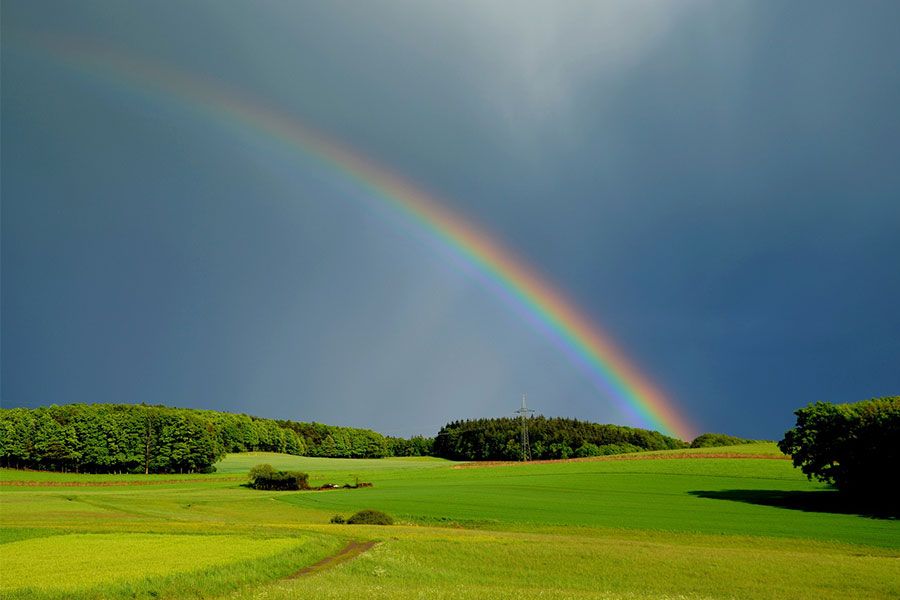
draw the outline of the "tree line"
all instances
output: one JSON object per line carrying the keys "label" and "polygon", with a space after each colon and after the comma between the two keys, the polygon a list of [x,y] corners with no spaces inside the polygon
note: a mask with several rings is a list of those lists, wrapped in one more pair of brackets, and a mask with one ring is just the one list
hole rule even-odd
{"label": "tree line", "polygon": [[30,409],[23,408],[0,409],[0,465],[18,468],[97,473],[195,473],[212,471],[214,463],[230,452],[267,451],[299,455],[344,458],[378,458],[394,455],[411,455],[431,446],[428,438],[405,440],[389,438],[371,430],[289,421],[280,421],[224,412],[143,405],[113,404],[71,404]]}
{"label": "tree line", "polygon": [[[500,418],[453,421],[442,427],[435,438],[417,436],[406,438],[385,436],[372,430],[286,420],[276,420],[210,410],[184,409],[153,405],[109,404],[73,404],[29,409],[0,409],[0,466],[90,473],[198,473],[214,471],[213,465],[227,453],[265,451],[317,457],[344,458],[379,458],[391,456],[436,456],[456,460],[521,460],[520,419]],[[528,423],[532,459],[561,459],[688,447],[685,442],[650,430],[564,418],[530,417]],[[745,441],[719,434],[706,434],[695,439],[695,446],[734,443]]]}
{"label": "tree line", "polygon": [[[559,459],[617,454],[640,451],[684,448],[688,445],[681,440],[654,431],[610,424],[600,424],[568,418],[552,418],[538,416],[527,419],[530,450],[533,459]],[[440,429],[434,441],[433,452],[435,456],[456,460],[519,460],[522,454],[521,439],[521,420],[516,418],[484,418],[451,422]]]}

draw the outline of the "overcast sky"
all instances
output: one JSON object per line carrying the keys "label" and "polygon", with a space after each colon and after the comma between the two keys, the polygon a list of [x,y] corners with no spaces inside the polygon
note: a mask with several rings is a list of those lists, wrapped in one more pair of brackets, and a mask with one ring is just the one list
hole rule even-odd
{"label": "overcast sky", "polygon": [[71,40],[240,90],[328,134],[429,191],[523,257],[595,320],[698,430],[777,439],[793,421],[792,410],[815,400],[846,402],[900,392],[900,4],[896,2],[491,2],[40,2],[4,0],[2,20],[2,406],[79,402],[147,402],[368,427],[390,434],[434,433],[448,419],[511,415],[523,391],[542,414],[635,425],[556,347],[471,274],[393,218],[366,210],[365,191],[292,151],[223,128],[194,111],[79,72],[41,50],[50,41]]}

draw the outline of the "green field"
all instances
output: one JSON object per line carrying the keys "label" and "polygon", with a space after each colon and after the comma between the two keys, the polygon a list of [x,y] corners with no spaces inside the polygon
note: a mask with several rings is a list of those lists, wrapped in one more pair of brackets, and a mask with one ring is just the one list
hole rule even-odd
{"label": "green field", "polygon": [[[258,453],[228,456],[209,476],[112,476],[0,471],[0,589],[4,598],[94,598],[217,597],[240,598],[343,597],[390,598],[519,598],[526,594],[572,598],[900,598],[900,522],[858,514],[836,502],[834,492],[809,481],[786,461],[761,458],[671,458],[675,454],[777,454],[773,444],[753,444],[725,449],[684,450],[626,460],[583,461],[470,468],[437,459],[322,459]],[[309,472],[312,484],[372,481],[373,488],[309,492],[260,492],[241,486],[246,470],[260,462]],[[350,561],[297,580],[286,576],[340,549],[350,540],[378,540],[378,546]],[[332,514],[348,515],[365,507],[392,513],[399,524],[386,528],[328,524]]]}

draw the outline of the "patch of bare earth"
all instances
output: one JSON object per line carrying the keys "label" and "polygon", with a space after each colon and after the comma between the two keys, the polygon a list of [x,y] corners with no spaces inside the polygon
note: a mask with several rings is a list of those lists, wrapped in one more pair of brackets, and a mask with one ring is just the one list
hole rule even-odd
{"label": "patch of bare earth", "polygon": [[326,557],[312,565],[307,566],[288,576],[286,579],[294,579],[315,574],[334,567],[345,562],[349,561],[374,547],[378,543],[374,541],[351,541],[342,549],[336,554]]}

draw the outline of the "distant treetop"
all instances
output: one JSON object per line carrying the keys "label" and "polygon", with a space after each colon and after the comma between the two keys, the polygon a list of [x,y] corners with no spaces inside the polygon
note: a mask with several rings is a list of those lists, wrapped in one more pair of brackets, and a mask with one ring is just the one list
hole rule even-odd
{"label": "distant treetop", "polygon": [[691,448],[716,447],[749,444],[759,440],[746,439],[719,433],[704,433],[695,438],[690,445]]}
{"label": "distant treetop", "polygon": [[[610,424],[599,424],[567,418],[552,418],[538,416],[528,419],[529,442],[532,459],[560,459],[617,454],[647,450],[661,450],[687,447],[685,442],[654,431]],[[493,418],[452,422],[442,427],[434,441],[434,455],[455,460],[518,460],[521,456],[521,420],[514,418]]]}

